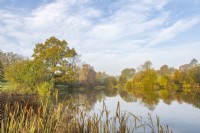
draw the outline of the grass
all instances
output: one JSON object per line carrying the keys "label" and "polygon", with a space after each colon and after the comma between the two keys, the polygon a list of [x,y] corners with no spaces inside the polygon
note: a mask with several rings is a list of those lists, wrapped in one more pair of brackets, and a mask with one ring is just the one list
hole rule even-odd
{"label": "grass", "polygon": [[109,132],[118,133],[125,133],[141,131],[144,132],[148,129],[150,129],[152,133],[171,133],[170,129],[166,126],[162,126],[158,117],[156,119],[156,124],[154,124],[151,116],[149,113],[148,121],[144,122],[142,121],[142,117],[136,116],[130,113],[126,114],[121,112],[120,107],[120,102],[117,106],[116,115],[111,117],[109,115],[109,111],[104,103],[102,109],[99,113],[90,115],[86,112],[77,106],[70,104],[65,106],[61,103],[58,103],[55,105],[48,101],[44,101],[40,100],[37,104],[32,102],[33,100],[25,97],[24,100],[17,101],[13,96],[8,99],[5,99],[9,96],[2,98],[8,102],[3,103],[3,118],[1,121],[1,132],[4,133],[10,132],[15,133],[21,132],[36,133],[63,133],[67,132],[72,133],[89,133],[87,132],[96,133],[111,133]]}

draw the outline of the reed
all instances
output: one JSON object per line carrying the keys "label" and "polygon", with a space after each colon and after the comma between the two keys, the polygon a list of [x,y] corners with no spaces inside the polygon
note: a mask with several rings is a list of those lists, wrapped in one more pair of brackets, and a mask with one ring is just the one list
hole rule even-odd
{"label": "reed", "polygon": [[3,119],[1,121],[1,132],[4,133],[11,133],[9,132],[16,133],[22,132],[35,133],[63,133],[67,132],[74,133],[108,133],[112,132],[114,133],[145,132],[145,129],[149,127],[152,133],[169,133],[173,132],[169,129],[168,125],[164,126],[160,124],[160,121],[158,117],[156,117],[156,124],[154,124],[151,116],[149,113],[148,121],[143,122],[142,117],[136,116],[131,113],[126,114],[121,112],[120,107],[120,103],[118,103],[116,112],[116,116],[109,116],[110,114],[106,107],[105,103],[103,103],[103,108],[100,112],[96,114],[90,115],[86,112],[77,106],[70,104],[64,107],[62,103],[58,103],[57,105],[50,104],[47,100],[46,102],[40,101],[41,106],[37,108],[37,111],[34,111],[32,107],[28,108],[28,104],[25,106],[21,106],[21,104],[17,102],[11,105],[9,102],[5,104],[3,115]]}

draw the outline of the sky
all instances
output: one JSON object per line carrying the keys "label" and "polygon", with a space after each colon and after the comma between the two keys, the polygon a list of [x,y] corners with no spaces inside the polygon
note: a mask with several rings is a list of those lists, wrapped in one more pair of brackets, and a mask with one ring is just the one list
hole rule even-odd
{"label": "sky", "polygon": [[52,36],[54,36],[61,40],[66,40],[71,48],[73,47],[81,57],[82,61],[91,65],[97,71],[103,71],[113,75],[119,75],[124,68],[136,68],[148,60],[152,61],[154,69],[159,69],[162,65],[167,64],[172,67],[178,68],[180,65],[188,63],[195,57],[200,63],[200,0],[0,0],[0,49],[6,52],[14,52],[26,56],[31,57],[36,43],[41,43]]}

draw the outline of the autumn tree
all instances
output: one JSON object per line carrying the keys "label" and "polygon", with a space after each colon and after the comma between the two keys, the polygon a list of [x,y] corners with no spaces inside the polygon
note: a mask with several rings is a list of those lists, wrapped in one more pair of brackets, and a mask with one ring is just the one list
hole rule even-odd
{"label": "autumn tree", "polygon": [[68,59],[73,57],[77,55],[77,54],[74,48],[71,48],[71,50],[68,46],[68,43],[64,40],[61,41],[54,37],[51,37],[44,42],[45,43],[40,43],[36,44],[33,55],[31,56],[36,60],[42,61],[43,62],[47,65],[51,72],[53,78],[55,78],[55,75],[58,70],[59,72],[60,67],[64,66],[65,67],[68,62],[69,64]]}
{"label": "autumn tree", "polygon": [[170,90],[174,84],[173,85],[172,77],[175,70],[175,69],[168,66],[168,65],[164,65],[160,67],[160,70],[158,70],[159,79],[159,83],[162,88],[169,89]]}
{"label": "autumn tree", "polygon": [[176,70],[173,75],[172,77],[174,82],[176,83],[174,84],[181,84],[181,72],[178,70]]}
{"label": "autumn tree", "polygon": [[157,82],[157,75],[156,71],[152,69],[149,69],[147,70],[143,72],[142,71],[141,78],[141,83],[142,83],[144,88],[152,88],[152,90],[155,86]]}
{"label": "autumn tree", "polygon": [[132,81],[133,87],[134,88],[138,89],[140,88],[145,90],[148,89],[154,89],[157,83],[158,76],[156,71],[152,68],[152,63],[149,61],[145,62],[142,66],[141,64],[141,71],[138,72],[134,77]]}
{"label": "autumn tree", "polygon": [[124,86],[127,81],[127,80],[124,76],[120,76],[118,80],[119,87],[122,87],[123,89]]}
{"label": "autumn tree", "polygon": [[200,84],[200,66],[199,66],[192,68],[189,72],[190,77],[192,78],[193,84],[196,83],[196,84]]}
{"label": "autumn tree", "polygon": [[95,82],[96,72],[95,72],[93,67],[92,67],[88,64],[83,64],[82,68],[80,72],[79,78],[79,82],[83,85],[87,87],[91,87],[95,85]]}
{"label": "autumn tree", "polygon": [[125,87],[128,92],[131,92],[133,87],[132,86],[132,81],[130,80],[126,82]]}

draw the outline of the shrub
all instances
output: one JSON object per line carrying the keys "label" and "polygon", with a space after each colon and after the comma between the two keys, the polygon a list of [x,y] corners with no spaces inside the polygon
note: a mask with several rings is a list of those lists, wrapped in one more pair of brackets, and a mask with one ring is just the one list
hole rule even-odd
{"label": "shrub", "polygon": [[37,87],[38,93],[40,95],[45,95],[49,96],[51,93],[53,86],[52,84],[48,82],[45,82],[41,84]]}
{"label": "shrub", "polygon": [[18,84],[24,86],[25,90],[27,88],[31,88],[32,91],[35,91],[35,87],[44,82],[49,80],[50,75],[47,68],[45,64],[41,62],[31,61],[27,60],[20,63],[18,63],[7,68],[6,67],[5,76],[6,80],[8,80],[12,85],[14,84]]}

